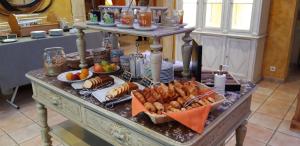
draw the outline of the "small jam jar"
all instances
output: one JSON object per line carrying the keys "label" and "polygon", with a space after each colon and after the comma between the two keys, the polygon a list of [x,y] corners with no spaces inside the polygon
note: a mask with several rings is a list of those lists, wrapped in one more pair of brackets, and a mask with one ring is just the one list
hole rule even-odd
{"label": "small jam jar", "polygon": [[152,13],[150,9],[144,8],[145,9],[141,9],[138,14],[138,21],[140,26],[143,27],[151,27],[152,21]]}
{"label": "small jam jar", "polygon": [[132,10],[127,8],[128,9],[122,9],[121,18],[121,23],[124,25],[132,26],[134,21],[134,15]]}
{"label": "small jam jar", "polygon": [[104,10],[104,12],[102,16],[102,23],[107,24],[114,24],[115,22],[114,12],[110,9],[106,10]]}

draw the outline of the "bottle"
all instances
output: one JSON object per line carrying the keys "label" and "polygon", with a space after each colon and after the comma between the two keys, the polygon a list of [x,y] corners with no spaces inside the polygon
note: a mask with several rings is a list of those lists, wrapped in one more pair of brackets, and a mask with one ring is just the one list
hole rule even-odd
{"label": "bottle", "polygon": [[224,69],[225,65],[220,65],[219,67],[218,74],[217,72],[214,76],[214,87],[217,93],[218,92],[220,94],[225,95],[225,91],[226,79],[226,75],[223,71],[223,67]]}

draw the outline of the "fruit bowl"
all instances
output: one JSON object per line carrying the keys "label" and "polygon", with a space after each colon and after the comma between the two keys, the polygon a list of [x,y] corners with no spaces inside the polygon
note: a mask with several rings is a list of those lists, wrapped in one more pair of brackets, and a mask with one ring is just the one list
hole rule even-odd
{"label": "fruit bowl", "polygon": [[95,71],[93,66],[88,69],[95,74],[104,74],[102,75],[107,74],[105,75],[110,74],[112,74],[120,70],[120,67],[118,66],[117,65],[115,70],[106,72],[107,71],[99,71],[97,72]]}
{"label": "fruit bowl", "polygon": [[118,71],[120,68],[119,66],[113,63],[108,63],[107,61],[103,61],[100,63],[95,63],[94,66],[93,66],[90,68],[88,69],[92,72],[96,74],[112,74]]}
{"label": "fruit bowl", "polygon": [[93,73],[90,71],[87,72],[90,74],[86,75],[88,76],[82,79],[78,79],[70,80],[66,78],[67,74],[71,73],[75,75],[82,72],[80,71],[82,70],[77,70],[75,71],[70,71],[59,74],[57,77],[58,80],[63,82],[70,83],[80,82],[85,80],[88,79],[93,76]]}

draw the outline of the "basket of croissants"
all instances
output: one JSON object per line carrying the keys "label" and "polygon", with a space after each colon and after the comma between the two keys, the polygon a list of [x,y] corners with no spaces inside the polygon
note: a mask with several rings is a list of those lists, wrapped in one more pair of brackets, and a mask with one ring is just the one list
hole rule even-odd
{"label": "basket of croissants", "polygon": [[195,81],[176,81],[176,80],[166,84],[161,83],[150,88],[145,88],[142,90],[137,90],[130,92],[133,98],[132,103],[133,116],[142,111],[149,116],[152,122],[156,124],[168,122],[173,120],[177,118],[180,119],[188,117],[189,119],[189,113],[191,116],[199,114],[201,117],[201,113],[194,113],[197,112],[204,112],[200,110],[209,106],[204,116],[204,118],[208,116],[209,111],[215,108],[219,105],[224,101],[225,97],[215,92],[210,88],[205,85]]}

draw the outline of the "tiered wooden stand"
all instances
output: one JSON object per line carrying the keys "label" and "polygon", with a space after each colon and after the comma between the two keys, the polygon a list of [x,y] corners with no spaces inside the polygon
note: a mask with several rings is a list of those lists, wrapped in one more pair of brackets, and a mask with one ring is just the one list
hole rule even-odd
{"label": "tiered wooden stand", "polygon": [[[190,75],[190,70],[189,68],[191,59],[192,51],[192,43],[191,45],[192,39],[190,35],[190,34],[195,28],[192,27],[188,28],[182,28],[178,29],[170,28],[159,28],[153,31],[139,31],[132,29],[120,29],[116,27],[104,27],[96,25],[88,25],[84,22],[80,22],[80,23],[75,24],[75,26],[78,30],[78,34],[77,45],[78,51],[80,54],[81,62],[80,67],[86,67],[87,65],[85,58],[85,49],[86,51],[84,36],[84,30],[87,29],[91,29],[98,30],[102,32],[109,32],[115,34],[126,34],[136,36],[148,37],[152,37],[154,41],[152,45],[150,45],[151,51],[151,64],[152,78],[154,83],[156,83],[160,81],[160,75],[162,60],[162,46],[160,43],[160,39],[163,37],[179,34],[183,33],[186,35],[181,39],[185,42],[182,47],[183,69],[182,76],[186,77]],[[116,35],[112,35],[115,36],[116,38]]]}

